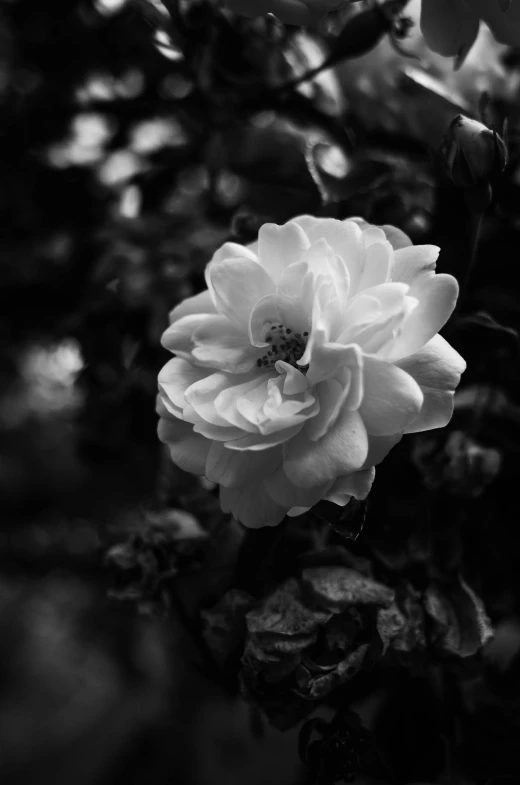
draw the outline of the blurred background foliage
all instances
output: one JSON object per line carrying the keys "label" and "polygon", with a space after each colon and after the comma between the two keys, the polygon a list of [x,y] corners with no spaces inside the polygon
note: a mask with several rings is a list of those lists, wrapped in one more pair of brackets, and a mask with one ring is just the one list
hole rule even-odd
{"label": "blurred background foliage", "polygon": [[[0,512],[0,767],[3,783],[167,783],[290,783],[340,780],[357,767],[341,758],[362,735],[349,715],[320,725],[321,741],[298,762],[295,730],[281,735],[237,699],[236,669],[229,680],[206,651],[194,618],[232,587],[260,598],[302,566],[288,554],[296,541],[298,558],[321,543],[345,550],[342,534],[363,533],[348,543],[355,559],[371,560],[374,576],[391,586],[423,587],[433,580],[451,587],[453,608],[461,603],[460,573],[484,601],[497,633],[479,657],[445,668],[423,659],[365,674],[323,710],[352,705],[371,729],[386,763],[368,782],[506,783],[518,781],[520,562],[516,545],[520,509],[516,483],[520,441],[520,356],[517,251],[520,235],[520,52],[498,45],[484,27],[461,69],[426,49],[416,25],[418,2],[409,2],[389,34],[375,34],[364,50],[346,33],[352,13],[363,13],[369,3],[344,8],[310,32],[283,26],[272,17],[251,20],[235,16],[209,0],[52,0],[5,0],[0,6]],[[449,428],[406,438],[381,466],[367,508],[331,526],[330,509],[306,520],[313,536],[292,529],[282,550],[269,530],[250,537],[221,514],[212,486],[172,467],[156,438],[154,406],[157,374],[167,357],[159,342],[173,304],[203,287],[203,266],[226,238],[249,243],[264,221],[283,222],[295,215],[361,216],[371,222],[397,225],[417,241],[441,245],[439,268],[462,278],[468,262],[469,220],[462,193],[445,180],[433,152],[452,118],[459,112],[508,128],[509,163],[485,218],[472,287],[448,337],[469,363]],[[452,616],[461,641],[471,613],[463,610]],[[260,554],[269,555],[268,581],[256,568]],[[319,70],[328,52],[335,52],[335,69]]]}

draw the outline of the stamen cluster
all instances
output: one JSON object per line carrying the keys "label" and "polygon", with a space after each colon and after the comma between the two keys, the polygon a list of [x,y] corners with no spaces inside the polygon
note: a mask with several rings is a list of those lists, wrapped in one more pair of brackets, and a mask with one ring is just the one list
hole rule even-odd
{"label": "stamen cluster", "polygon": [[[285,327],[281,324],[272,326],[269,333],[265,338],[266,342],[270,344],[270,348],[256,363],[258,367],[273,367],[278,360],[282,360],[295,367],[297,362],[302,356],[305,350],[308,335],[307,331],[302,334],[297,332],[293,332],[291,328]],[[298,368],[304,372],[305,368]]]}

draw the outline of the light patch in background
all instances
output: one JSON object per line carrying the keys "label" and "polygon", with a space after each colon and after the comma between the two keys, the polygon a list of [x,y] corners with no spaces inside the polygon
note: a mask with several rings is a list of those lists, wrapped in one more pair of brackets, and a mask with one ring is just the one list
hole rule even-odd
{"label": "light patch in background", "polygon": [[72,165],[89,165],[97,162],[104,156],[104,146],[112,136],[114,132],[114,124],[110,122],[107,117],[99,113],[89,112],[76,115],[71,124],[69,138],[64,141],[51,147],[48,152],[48,156],[52,165],[61,168],[65,168]]}
{"label": "light patch in background", "polygon": [[342,149],[335,145],[326,146],[322,145],[317,149],[317,162],[322,170],[329,175],[338,179],[346,177],[350,169],[350,164]]}
{"label": "light patch in background", "polygon": [[122,217],[130,219],[136,218],[140,213],[142,198],[140,189],[135,185],[130,185],[125,188],[121,196],[119,207],[119,212]]}
{"label": "light patch in background", "polygon": [[29,409],[41,414],[47,414],[70,411],[76,408],[81,401],[81,395],[75,384],[79,373],[85,367],[79,343],[72,339],[68,339],[52,347],[35,345],[28,350],[22,360],[21,371],[26,387],[26,398]]}
{"label": "light patch in background", "polygon": [[97,11],[103,15],[108,16],[120,12],[123,8],[128,2],[128,0],[95,0],[95,6]]}
{"label": "light patch in background", "polygon": [[118,186],[123,184],[147,168],[142,159],[134,153],[128,150],[120,150],[111,154],[98,168],[98,177],[101,183],[110,187]]}
{"label": "light patch in background", "polygon": [[187,143],[188,139],[182,126],[176,118],[157,118],[141,122],[133,127],[130,136],[130,146],[137,153],[143,155],[155,152],[164,147],[174,147],[181,146]]}
{"label": "light patch in background", "polygon": [[90,74],[83,84],[76,89],[75,96],[79,104],[86,106],[92,103],[101,102],[109,102],[118,98],[131,99],[136,97],[143,91],[145,82],[143,73],[138,69],[130,69],[120,76],[116,77],[106,72],[98,72]]}
{"label": "light patch in background", "polygon": [[159,52],[165,57],[173,62],[177,62],[183,60],[184,56],[181,50],[174,45],[169,35],[163,30],[157,30],[154,36],[154,42]]}

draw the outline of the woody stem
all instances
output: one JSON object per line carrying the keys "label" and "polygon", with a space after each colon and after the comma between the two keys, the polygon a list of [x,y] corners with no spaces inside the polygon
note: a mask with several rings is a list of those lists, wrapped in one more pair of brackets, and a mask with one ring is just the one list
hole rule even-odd
{"label": "woody stem", "polygon": [[465,193],[465,200],[469,210],[471,218],[470,225],[470,240],[468,262],[462,278],[460,282],[460,289],[457,306],[457,312],[460,313],[464,306],[467,295],[475,267],[482,226],[482,220],[491,202],[492,194],[491,187],[488,185],[467,189]]}

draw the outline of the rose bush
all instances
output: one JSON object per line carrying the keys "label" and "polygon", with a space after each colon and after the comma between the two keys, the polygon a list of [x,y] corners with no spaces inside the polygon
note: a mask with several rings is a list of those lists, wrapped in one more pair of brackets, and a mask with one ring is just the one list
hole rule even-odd
{"label": "rose bush", "polygon": [[422,0],[421,11],[421,29],[427,44],[434,51],[445,56],[458,56],[463,58],[477,38],[480,19],[487,24],[498,41],[505,44],[520,45],[520,0]]}
{"label": "rose bush", "polygon": [[339,220],[300,216],[281,226],[266,224],[260,229],[258,241],[249,247],[228,242],[216,252],[206,269],[207,290],[180,303],[171,313],[171,323],[163,336],[163,345],[176,355],[159,373],[159,438],[168,445],[174,463],[221,485],[221,507],[249,527],[279,524],[286,514],[298,515],[324,498],[341,506],[368,495],[377,465],[404,434],[443,427],[451,418],[454,392],[466,363],[438,333],[455,307],[459,285],[451,275],[434,273],[439,249],[432,245],[413,246],[407,236],[395,227],[375,227],[357,219]]}

